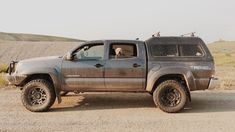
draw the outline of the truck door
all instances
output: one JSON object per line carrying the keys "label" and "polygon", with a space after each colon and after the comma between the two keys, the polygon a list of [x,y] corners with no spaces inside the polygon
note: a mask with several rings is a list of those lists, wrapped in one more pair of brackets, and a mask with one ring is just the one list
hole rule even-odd
{"label": "truck door", "polygon": [[[133,43],[122,43],[119,42],[115,43],[109,43],[108,46],[109,49],[108,54],[108,58],[105,65],[105,85],[107,90],[110,91],[135,91],[140,90],[138,91],[144,90],[145,81],[146,75],[146,53],[141,51],[145,49],[144,45]],[[144,47],[139,47],[142,46]]]}
{"label": "truck door", "polygon": [[104,56],[104,44],[102,43],[94,43],[96,44],[91,44],[85,45],[77,49],[72,55],[73,55],[73,59],[71,60],[64,60],[62,64],[62,81],[63,87],[62,85],[62,90],[69,90],[90,91],[99,91],[105,90],[104,79],[104,62],[103,58]]}

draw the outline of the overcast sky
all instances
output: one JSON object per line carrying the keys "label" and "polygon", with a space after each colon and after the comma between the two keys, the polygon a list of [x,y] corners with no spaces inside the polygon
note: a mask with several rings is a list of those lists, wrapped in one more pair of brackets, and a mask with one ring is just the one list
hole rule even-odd
{"label": "overcast sky", "polygon": [[207,42],[211,42],[220,39],[231,40],[235,40],[235,0],[0,0],[0,32],[14,32],[40,34],[62,36],[88,40],[101,39],[134,39],[138,37],[143,40],[147,39],[154,33],[161,31],[161,35],[179,35],[190,32],[195,32]]}

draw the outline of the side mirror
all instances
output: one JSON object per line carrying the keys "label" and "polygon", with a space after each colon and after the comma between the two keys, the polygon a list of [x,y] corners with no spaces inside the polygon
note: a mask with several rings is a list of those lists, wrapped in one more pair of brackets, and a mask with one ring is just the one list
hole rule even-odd
{"label": "side mirror", "polygon": [[85,51],[89,49],[91,47],[86,46],[82,49]]}
{"label": "side mirror", "polygon": [[70,52],[69,51],[66,55],[66,60],[72,60],[72,53]]}

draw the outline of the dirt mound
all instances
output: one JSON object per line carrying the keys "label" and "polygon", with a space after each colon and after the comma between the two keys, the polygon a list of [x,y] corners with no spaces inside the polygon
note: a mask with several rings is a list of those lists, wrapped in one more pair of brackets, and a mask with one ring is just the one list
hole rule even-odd
{"label": "dirt mound", "polygon": [[82,43],[80,42],[37,42],[11,41],[0,41],[0,63],[8,63],[13,60],[20,60],[30,58],[46,56],[63,55],[68,51],[74,47]]}

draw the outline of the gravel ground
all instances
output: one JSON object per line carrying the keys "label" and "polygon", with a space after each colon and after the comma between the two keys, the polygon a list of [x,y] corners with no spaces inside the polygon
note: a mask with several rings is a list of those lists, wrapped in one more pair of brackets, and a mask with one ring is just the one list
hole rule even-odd
{"label": "gravel ground", "polygon": [[78,131],[82,132],[91,131],[116,131],[120,132],[129,131],[141,132],[146,131],[167,131],[182,132],[186,131],[217,132],[235,131],[235,91],[231,90],[223,91],[210,91],[192,92],[192,98],[193,102],[187,106],[187,108],[180,113],[170,114],[165,113],[155,107],[151,95],[144,93],[84,93],[76,96],[72,94],[62,98],[63,102],[60,104],[55,103],[49,112],[39,113],[28,112],[22,105],[20,99],[20,91],[12,89],[8,90],[0,89],[0,131],[54,131]]}

